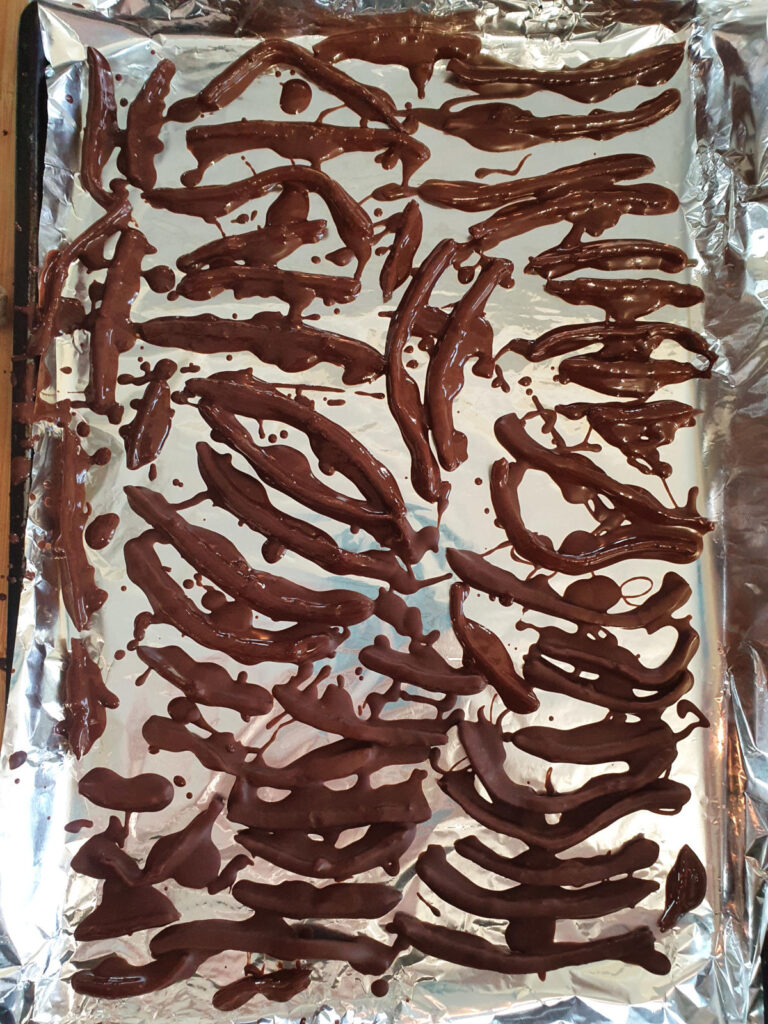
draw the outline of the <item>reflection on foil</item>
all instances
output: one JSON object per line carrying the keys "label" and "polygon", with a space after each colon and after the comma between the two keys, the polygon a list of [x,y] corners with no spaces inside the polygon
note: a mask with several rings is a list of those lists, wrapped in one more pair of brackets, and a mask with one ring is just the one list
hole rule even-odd
{"label": "reflection on foil", "polygon": [[[42,310],[29,344],[42,359],[27,533],[28,559],[3,755],[3,998],[9,1020],[404,1019],[499,1016],[525,1020],[758,1019],[765,772],[763,620],[765,221],[764,11],[703,6],[689,24],[680,5],[638,4],[630,26],[609,7],[434,5],[433,13],[457,15],[447,36],[426,19],[411,51],[369,19],[364,32],[339,31],[338,14],[400,10],[400,5],[140,3],[43,4],[41,15],[51,69],[42,245]],[[256,45],[236,32],[296,30],[306,34]]]}

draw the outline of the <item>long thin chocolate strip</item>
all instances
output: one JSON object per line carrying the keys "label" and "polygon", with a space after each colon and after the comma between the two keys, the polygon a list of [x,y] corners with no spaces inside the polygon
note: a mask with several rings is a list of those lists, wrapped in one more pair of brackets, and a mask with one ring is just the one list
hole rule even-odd
{"label": "long thin chocolate strip", "polygon": [[120,139],[112,73],[109,63],[100,52],[90,46],[87,51],[88,79],[88,103],[83,134],[80,174],[83,187],[107,211],[114,202],[115,195],[103,187],[103,171],[112,153],[119,143]]}

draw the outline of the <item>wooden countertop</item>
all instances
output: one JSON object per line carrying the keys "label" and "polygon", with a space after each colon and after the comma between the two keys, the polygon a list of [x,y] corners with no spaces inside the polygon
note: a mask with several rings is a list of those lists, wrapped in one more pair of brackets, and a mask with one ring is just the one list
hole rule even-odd
{"label": "wooden countertop", "polygon": [[[0,658],[5,656],[6,636],[9,512],[11,405],[10,394],[10,382],[12,343],[12,301],[13,279],[15,150],[16,53],[19,19],[26,0],[4,0],[0,9],[0,183],[0,286],[8,295],[5,322],[0,328],[0,595]],[[0,703],[0,730],[4,714],[4,699]],[[4,673],[0,673],[0,688],[4,687]]]}

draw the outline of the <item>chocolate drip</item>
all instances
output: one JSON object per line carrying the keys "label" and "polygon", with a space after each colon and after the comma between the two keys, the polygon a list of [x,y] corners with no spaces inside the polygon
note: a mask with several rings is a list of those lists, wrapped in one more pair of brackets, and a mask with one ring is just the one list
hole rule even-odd
{"label": "chocolate drip", "polygon": [[[270,485],[300,500],[308,507],[366,531],[410,562],[419,562],[425,550],[436,547],[435,531],[428,527],[415,535],[406,517],[406,505],[393,475],[361,442],[342,427],[305,404],[287,398],[274,387],[255,378],[249,373],[223,374],[187,382],[186,394],[200,399],[198,408],[217,436],[241,453]],[[324,473],[342,473],[362,494],[363,500],[351,498],[324,485],[314,476],[305,457],[297,450],[284,445],[258,446],[235,418],[235,414],[258,420],[273,419],[296,428],[305,433]]]}
{"label": "chocolate drip", "polygon": [[[609,565],[625,558],[640,556],[679,563],[696,560],[701,551],[703,534],[712,528],[712,524],[695,513],[695,488],[685,508],[667,508],[649,492],[639,486],[618,484],[582,454],[547,449],[535,442],[525,431],[523,421],[512,413],[497,420],[495,427],[496,436],[515,459],[514,466],[503,459],[494,464],[491,475],[491,493],[496,513],[515,549],[524,557],[545,568],[572,574]],[[527,529],[523,522],[518,495],[519,484],[529,467],[549,474],[567,501],[583,502],[598,524],[593,533],[578,531],[567,536],[557,550],[547,538]]]}
{"label": "chocolate drip", "polygon": [[179,952],[160,957],[142,965],[132,965],[120,956],[112,955],[102,960],[93,968],[75,972],[70,979],[73,989],[80,994],[112,999],[129,998],[154,992],[191,978],[207,956],[196,952]]}
{"label": "chocolate drip", "polygon": [[88,47],[87,54],[88,76],[88,103],[83,135],[80,170],[81,182],[88,193],[106,210],[114,203],[115,195],[104,188],[102,181],[103,170],[120,139],[121,134],[118,128],[113,79],[109,63],[99,51],[92,47]]}
{"label": "chocolate drip", "polygon": [[130,507],[139,515],[194,568],[231,597],[244,601],[256,611],[277,621],[314,622],[341,625],[350,625],[366,620],[373,612],[373,602],[361,594],[347,590],[314,591],[269,573],[251,568],[231,542],[213,531],[189,524],[159,493],[143,487],[126,487],[124,491]]}
{"label": "chocolate drip", "polygon": [[312,97],[311,87],[304,81],[296,77],[285,82],[281,89],[280,104],[281,110],[285,113],[292,115],[303,113],[311,103]]}
{"label": "chocolate drip", "polygon": [[318,960],[345,961],[361,973],[379,975],[388,968],[394,956],[392,948],[365,935],[350,936],[319,926],[288,926],[280,917],[262,912],[257,916],[238,921],[228,921],[213,919],[193,921],[172,925],[155,935],[150,943],[150,950],[154,956],[185,951],[207,953],[210,957],[225,950],[259,953],[281,960],[311,959]]}
{"label": "chocolate drip", "polygon": [[684,845],[680,850],[666,881],[666,900],[664,909],[658,923],[661,931],[666,931],[675,926],[681,917],[699,906],[706,897],[707,881],[706,871],[702,863],[688,845]]}
{"label": "chocolate drip", "polygon": [[232,708],[247,719],[265,714],[271,709],[273,702],[267,690],[255,683],[245,681],[248,675],[241,673],[235,682],[224,668],[214,663],[202,662],[190,656],[182,649],[174,646],[160,648],[137,646],[136,652],[145,665],[155,671],[179,689],[188,699],[204,706]]}
{"label": "chocolate drip", "polygon": [[548,918],[570,918],[587,919],[605,916],[623,908],[635,906],[658,888],[658,883],[632,878],[603,882],[581,889],[571,889],[552,886],[520,884],[512,888],[495,891],[488,890],[469,881],[464,874],[449,863],[444,848],[430,844],[417,861],[416,870],[419,877],[429,885],[432,891],[458,908],[476,916],[506,920]]}
{"label": "chocolate drip", "polygon": [[639,965],[654,974],[666,974],[670,968],[669,960],[654,948],[652,931],[644,927],[582,943],[555,943],[547,953],[517,953],[477,936],[421,921],[399,911],[395,916],[393,928],[423,953],[476,969],[496,971],[505,974],[527,974],[607,960],[616,960]]}
{"label": "chocolate drip", "polygon": [[507,103],[474,103],[459,111],[452,109],[454,101],[449,101],[440,108],[416,108],[409,114],[420,123],[468,142],[477,149],[490,152],[502,152],[526,148],[548,142],[558,142],[576,138],[610,139],[629,131],[635,131],[654,124],[674,111],[680,104],[680,93],[675,89],[670,89],[628,111],[610,111],[597,108],[586,115],[559,115],[539,117],[526,110]]}
{"label": "chocolate drip", "polygon": [[280,867],[308,877],[327,879],[344,879],[381,866],[391,875],[397,875],[399,860],[411,845],[416,833],[415,826],[381,824],[369,827],[363,837],[338,848],[330,840],[316,840],[300,832],[285,831],[273,834],[264,830],[248,829],[238,833],[237,840],[250,852]]}
{"label": "chocolate drip", "polygon": [[237,883],[232,893],[239,902],[253,910],[279,914],[294,919],[318,918],[341,919],[373,919],[384,916],[392,910],[401,900],[401,894],[393,887],[380,884],[363,883],[333,884],[320,888],[305,882],[284,882],[273,885],[245,881]]}
{"label": "chocolate drip", "polygon": [[345,384],[361,384],[383,375],[384,363],[380,354],[367,343],[303,323],[294,323],[278,312],[260,312],[246,321],[227,321],[210,314],[188,317],[161,317],[138,325],[139,334],[145,341],[158,346],[176,347],[202,354],[222,352],[251,352],[256,358],[290,373],[300,373],[325,362],[343,368],[342,379]]}
{"label": "chocolate drip", "polygon": [[82,449],[77,435],[65,426],[57,457],[57,494],[55,523],[51,547],[59,565],[62,598],[67,612],[78,631],[85,629],[94,613],[102,607],[107,598],[107,593],[96,586],[94,569],[88,561],[84,544],[84,535],[89,512],[85,494],[86,475],[92,460]]}
{"label": "chocolate drip", "polygon": [[[518,675],[503,643],[497,636],[481,624],[466,617],[463,610],[463,605],[469,593],[469,587],[460,583],[452,584],[450,595],[450,615],[455,634],[463,649],[465,668],[478,670],[494,688],[507,708],[517,713],[529,713],[539,707],[539,701],[523,679]],[[465,553],[449,550],[449,563],[453,566],[450,555]]]}
{"label": "chocolate drip", "polygon": [[246,968],[246,976],[220,988],[214,996],[212,1001],[215,1008],[224,1011],[229,1011],[238,1009],[259,995],[263,996],[270,1002],[287,1002],[306,989],[311,981],[311,971],[307,968],[293,967],[262,974],[258,974]]}
{"label": "chocolate drip", "polygon": [[166,779],[158,774],[147,773],[128,778],[122,776],[108,768],[93,768],[80,781],[78,789],[82,796],[101,807],[127,812],[150,811],[161,810],[169,805],[173,797],[173,785]]}
{"label": "chocolate drip", "polygon": [[338,183],[323,172],[309,167],[295,165],[270,169],[231,184],[181,188],[152,189],[143,196],[152,206],[166,209],[172,212],[194,216],[210,221],[226,215],[245,203],[261,197],[279,188],[284,189],[293,185],[316,194],[325,202],[344,245],[351,249],[357,259],[359,275],[371,255],[372,224],[367,214]]}
{"label": "chocolate drip", "polygon": [[439,466],[430,448],[427,427],[427,418],[416,383],[404,365],[404,350],[410,339],[418,313],[428,301],[435,286],[455,257],[458,247],[454,241],[446,240],[437,245],[422,264],[407,289],[391,320],[386,342],[387,380],[387,392],[389,407],[411,455],[411,480],[414,488],[424,500],[442,506],[448,499],[450,485],[441,481]]}
{"label": "chocolate drip", "polygon": [[222,870],[219,875],[215,880],[208,884],[207,889],[209,894],[214,895],[226,889],[231,889],[240,871],[253,864],[252,859],[246,855],[239,854],[234,856]]}
{"label": "chocolate drip", "polygon": [[412,271],[414,259],[422,239],[423,221],[418,204],[415,200],[411,200],[400,214],[395,215],[394,224],[394,238],[381,269],[380,276],[380,284],[384,301],[388,303],[394,292],[405,282]]}
{"label": "chocolate drip", "polygon": [[[125,546],[126,568],[130,579],[145,593],[153,609],[152,621],[168,623],[203,646],[224,652],[243,664],[250,665],[271,661],[300,664],[304,661],[330,656],[342,639],[342,631],[337,627],[329,627],[326,631],[314,633],[312,625],[298,625],[276,631],[270,631],[250,625],[251,610],[245,605],[246,615],[240,615],[238,626],[234,628],[222,619],[222,608],[208,614],[202,611],[166,573],[155,551],[155,545],[161,540],[158,535],[150,531],[128,542]],[[237,611],[239,607],[236,601],[222,607],[231,611]]]}
{"label": "chocolate drip", "polygon": [[64,247],[48,254],[39,280],[39,306],[37,322],[30,334],[27,350],[29,357],[44,356],[58,331],[58,323],[63,301],[62,294],[71,267],[76,260],[81,259],[94,243],[101,243],[126,226],[131,214],[131,207],[127,193],[123,188],[112,197],[105,214]]}
{"label": "chocolate drip", "polygon": [[168,113],[168,119],[187,123],[206,113],[222,109],[240,95],[258,77],[276,67],[288,67],[298,72],[311,83],[335,96],[362,119],[383,123],[396,130],[400,127],[395,106],[388,94],[380,89],[364,85],[295,44],[286,40],[269,39],[261,43],[233,62],[194,97],[178,101],[172,105]]}
{"label": "chocolate drip", "polygon": [[136,97],[129,106],[122,150],[118,162],[118,167],[131,184],[142,190],[152,189],[156,182],[155,158],[164,149],[159,137],[164,120],[165,101],[176,69],[171,60],[162,60],[156,65]]}
{"label": "chocolate drip", "polygon": [[378,635],[372,644],[362,649],[359,655],[360,665],[391,678],[397,682],[408,683],[427,690],[459,695],[469,695],[480,692],[486,683],[482,676],[468,671],[455,669],[436,651],[427,644],[412,642],[408,652],[393,650],[386,636]]}
{"label": "chocolate drip", "polygon": [[589,268],[606,271],[654,269],[669,273],[677,273],[693,265],[687,254],[677,247],[664,243],[641,239],[610,239],[594,242],[562,245],[548,250],[530,258],[525,269],[526,273],[536,274],[549,280],[559,278],[583,268]]}
{"label": "chocolate drip", "polygon": [[[185,273],[238,265],[253,266],[264,264],[274,265],[286,258],[303,245],[316,243],[327,236],[327,222],[323,220],[296,220],[283,224],[267,224],[250,231],[213,240],[178,258],[177,267]],[[161,318],[172,323],[183,318]],[[235,328],[243,325],[227,323]],[[217,319],[208,314],[210,320]]]}
{"label": "chocolate drip", "polygon": [[556,407],[556,412],[572,420],[585,417],[590,427],[625,456],[629,464],[644,473],[668,478],[672,471],[671,465],[660,460],[658,448],[671,443],[679,429],[695,426],[695,414],[691,407],[683,403],[672,401],[660,401],[647,403],[603,403],[597,406],[580,404]]}
{"label": "chocolate drip", "polygon": [[96,517],[89,523],[85,530],[84,537],[86,543],[92,550],[102,550],[111,542],[118,526],[120,517],[114,513],[107,513]]}
{"label": "chocolate drip", "polygon": [[519,97],[542,91],[550,91],[582,103],[599,102],[626,88],[638,85],[657,86],[669,80],[680,67],[684,54],[684,44],[677,43],[645,49],[624,58],[610,59],[599,58],[576,66],[551,71],[516,67],[502,62],[451,60],[448,65],[448,71],[462,86],[482,95],[489,93],[496,96]]}
{"label": "chocolate drip", "polygon": [[222,455],[203,442],[197,446],[199,468],[211,499],[254,530],[266,536],[265,547],[275,544],[293,551],[331,573],[367,577],[386,581],[394,588],[404,593],[412,593],[420,586],[413,575],[402,567],[392,552],[383,550],[352,552],[338,546],[331,536],[310,524],[286,514],[272,505],[263,486],[251,476],[232,467],[231,455]]}
{"label": "chocolate drip", "polygon": [[64,714],[62,721],[56,726],[56,731],[66,738],[69,747],[77,759],[84,756],[105,731],[107,719],[106,709],[117,709],[120,700],[105,686],[99,667],[91,658],[85,644],[80,638],[72,637],[69,658],[63,679],[63,692],[61,702]]}
{"label": "chocolate drip", "polygon": [[[632,629],[641,627],[653,632],[667,624],[671,613],[684,605],[691,595],[690,587],[677,573],[666,573],[658,590],[633,610],[612,613],[608,611],[621,599],[621,590],[609,577],[595,576],[590,580],[590,591],[581,588],[588,581],[577,581],[570,584],[562,597],[549,584],[545,575],[523,579],[487,561],[482,555],[465,550],[447,549],[447,560],[452,569],[467,584],[505,602],[516,602],[524,608],[542,612],[577,623]],[[468,594],[468,586],[459,590],[460,584],[454,584],[451,597],[457,602]],[[461,627],[454,621],[454,627],[460,640]],[[596,599],[597,587],[600,595]]]}
{"label": "chocolate drip", "polygon": [[132,422],[121,427],[119,431],[124,441],[126,452],[126,462],[129,469],[136,470],[155,461],[161,451],[170,431],[172,417],[170,388],[167,382],[177,370],[177,364],[167,359],[161,359],[152,372],[142,397],[132,402],[136,414]]}
{"label": "chocolate drip", "polygon": [[255,120],[194,127],[187,131],[187,144],[198,164],[195,170],[185,172],[182,178],[183,185],[198,185],[208,167],[225,156],[249,150],[269,149],[289,161],[297,159],[305,160],[318,171],[324,162],[348,153],[359,152],[378,153],[377,161],[388,169],[398,160],[402,166],[402,183],[405,188],[414,173],[429,159],[430,151],[425,145],[400,130],[330,125],[325,123]]}
{"label": "chocolate drip", "polygon": [[453,471],[467,459],[467,437],[454,427],[453,404],[464,386],[464,367],[471,358],[476,359],[474,370],[476,375],[488,378],[492,376],[494,364],[492,354],[493,333],[484,317],[485,306],[496,286],[511,287],[512,264],[505,260],[491,260],[482,270],[474,283],[454,308],[430,358],[426,382],[426,400],[429,422],[439,460],[444,470]]}
{"label": "chocolate drip", "polygon": [[314,46],[314,53],[322,59],[332,62],[351,59],[363,60],[385,65],[398,64],[407,68],[420,98],[424,98],[426,85],[430,81],[437,60],[456,58],[465,60],[479,55],[481,42],[477,34],[451,30],[446,31],[423,23],[420,15],[407,12],[388,16],[387,20],[346,32],[336,33]]}
{"label": "chocolate drip", "polygon": [[494,852],[473,835],[457,840],[454,846],[457,853],[488,871],[513,881],[531,886],[582,886],[604,881],[606,878],[632,874],[636,871],[650,866],[655,862],[659,852],[658,844],[639,836],[627,842],[614,853],[602,854],[586,857],[558,858],[540,851],[528,851],[513,858],[505,857]]}
{"label": "chocolate drip", "polygon": [[597,306],[605,311],[606,318],[624,323],[646,315],[665,305],[670,305],[680,308],[689,307],[703,301],[704,295],[700,288],[659,279],[648,278],[611,280],[587,278],[565,281],[549,280],[545,287],[546,291],[561,298],[568,303]]}
{"label": "chocolate drip", "polygon": [[100,903],[90,914],[80,921],[74,931],[74,937],[79,941],[100,941],[167,925],[179,919],[180,915],[170,900],[156,889],[149,885],[127,886],[118,881],[107,880],[104,884]]}
{"label": "chocolate drip", "polygon": [[136,334],[130,319],[131,307],[138,294],[141,282],[141,264],[145,255],[155,252],[142,233],[133,229],[127,229],[120,234],[107,275],[100,305],[95,314],[90,340],[91,374],[85,393],[87,402],[94,412],[114,416],[116,408],[115,394],[119,356],[134,345]]}
{"label": "chocolate drip", "polygon": [[152,885],[170,879],[187,888],[204,889],[218,877],[221,861],[220,853],[211,838],[212,827],[223,808],[223,800],[215,796],[206,808],[179,831],[159,838],[149,851],[144,870],[144,880]]}

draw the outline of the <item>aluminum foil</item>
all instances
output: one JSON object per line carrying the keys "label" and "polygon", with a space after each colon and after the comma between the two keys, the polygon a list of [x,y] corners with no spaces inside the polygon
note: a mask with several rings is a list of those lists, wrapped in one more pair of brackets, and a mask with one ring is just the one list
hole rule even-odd
{"label": "aluminum foil", "polygon": [[[715,528],[698,563],[681,571],[694,591],[689,611],[703,642],[694,662],[694,700],[712,722],[681,744],[672,777],[690,786],[694,797],[676,817],[636,814],[620,821],[584,852],[622,842],[641,831],[659,842],[662,853],[650,876],[662,883],[662,892],[622,917],[622,924],[653,923],[660,913],[664,879],[681,844],[690,843],[707,866],[709,897],[660,943],[672,960],[672,973],[661,978],[613,961],[522,978],[469,970],[409,951],[395,962],[388,996],[374,1000],[361,976],[339,964],[316,964],[311,986],[283,1008],[255,1003],[229,1015],[212,1009],[211,994],[242,969],[243,954],[215,956],[191,981],[141,998],[108,1002],[77,996],[66,981],[74,967],[116,951],[135,963],[147,959],[144,933],[78,948],[73,927],[97,902],[99,883],[68,869],[86,834],[67,833],[64,824],[86,816],[103,828],[108,816],[79,797],[76,781],[93,765],[107,765],[129,776],[145,770],[184,776],[185,785],[162,814],[134,816],[129,845],[140,858],[158,833],[176,831],[225,784],[187,755],[149,754],[140,726],[176,693],[155,675],[150,686],[134,685],[144,667],[127,648],[134,617],[148,607],[143,594],[126,576],[121,546],[144,527],[123,501],[123,486],[146,481],[146,470],[128,472],[118,428],[82,409],[77,415],[90,426],[89,448],[109,447],[112,460],[88,475],[92,513],[119,512],[115,542],[90,556],[108,600],[84,635],[121,707],[109,714],[106,733],[81,763],[60,743],[62,665],[75,631],[62,605],[56,564],[45,544],[49,522],[45,493],[61,438],[58,426],[35,425],[24,580],[0,777],[0,992],[7,1022],[201,1022],[206,1020],[356,1022],[474,1020],[561,1022],[762,1021],[759,957],[765,930],[764,891],[768,829],[768,711],[765,589],[768,584],[768,484],[766,480],[766,308],[768,297],[768,86],[765,2],[687,5],[507,2],[475,5],[488,49],[522,66],[557,67],[679,40],[687,43],[686,59],[670,85],[682,91],[681,107],[657,126],[607,142],[575,141],[534,148],[526,175],[607,153],[646,152],[657,165],[651,180],[672,187],[682,199],[679,215],[642,219],[641,235],[680,245],[696,260],[689,277],[706,291],[705,305],[668,317],[702,331],[718,355],[712,378],[675,388],[675,397],[703,411],[694,430],[683,431],[670,449],[676,498],[697,484]],[[190,95],[251,45],[265,19],[292,13],[292,5],[162,0],[85,0],[39,5],[48,72],[48,133],[40,241],[41,254],[76,236],[99,212],[78,181],[87,45],[101,49],[119,76],[118,97],[132,99],[157,61],[168,56],[178,67],[168,102]],[[454,494],[468,493],[496,455],[491,426],[501,412],[532,410],[518,379],[526,374],[546,407],[563,398],[548,368],[509,353],[500,361],[511,395],[469,374],[461,402],[461,428],[473,439],[471,458],[455,476]],[[502,253],[516,263],[515,288],[495,296],[487,310],[499,337],[528,337],[567,321],[563,306],[521,271],[528,256],[560,240],[557,227],[512,240]],[[435,511],[410,490],[403,448],[375,380],[354,403],[328,409],[321,390],[316,405],[360,436],[397,475],[418,525],[433,523]],[[179,405],[157,467],[156,489],[181,501],[199,490],[194,442],[209,435],[194,407]],[[403,907],[415,913],[421,886],[414,873],[415,855],[430,841],[446,843],[478,828],[431,782],[427,791],[433,811],[392,882],[403,892]],[[214,226],[186,217],[181,239],[173,217],[136,201],[133,214],[165,265],[216,235]],[[354,306],[322,311],[319,324],[383,347],[386,326],[372,264]],[[57,338],[46,399],[77,398],[87,383],[87,338],[76,334]],[[489,517],[470,501],[451,503],[441,529],[455,547],[486,550],[501,540]],[[120,373],[137,374],[141,359],[166,356],[202,375],[253,366],[253,357],[196,356],[141,344],[121,357]],[[509,167],[505,154],[464,154],[435,132],[429,169],[451,167],[448,177],[471,178],[476,165]],[[416,596],[427,629],[440,629],[439,649],[455,665],[461,660],[447,614],[447,583]],[[170,124],[157,163],[159,183],[172,185],[191,164],[182,125]],[[183,917],[238,916],[238,907],[227,893],[214,897],[177,888],[172,895]],[[383,626],[362,624],[333,665],[361,700],[377,682],[353,675],[357,653]],[[343,157],[330,164],[334,176],[358,198],[380,183],[380,171],[368,160]],[[399,104],[416,99],[405,69],[353,63],[358,80],[385,87]],[[200,303],[167,301],[144,285],[132,312],[135,320],[201,311]],[[287,386],[339,387],[339,372],[320,365],[299,379],[258,364],[258,376]],[[425,206],[425,252],[446,233],[458,238],[468,219]],[[206,311],[245,318],[270,304],[221,296],[206,304]],[[291,728],[280,734],[276,748],[295,756],[319,741],[309,730]],[[401,9],[404,3],[327,1],[328,14]],[[322,573],[290,554],[282,565],[298,583],[324,585]],[[572,716],[572,705],[550,694],[531,724]],[[489,936],[493,926],[445,907],[443,922]],[[229,823],[220,819],[213,834],[225,861],[240,850]],[[236,156],[208,170],[206,184],[243,175]],[[483,622],[509,635],[510,610],[487,603]],[[289,875],[258,860],[242,877],[279,882]],[[265,109],[276,110],[279,82],[269,77],[258,82]],[[256,561],[261,540],[241,526],[233,539]],[[600,921],[568,924],[567,938],[590,938],[602,929]],[[530,99],[537,113],[555,113],[565,102],[543,93]],[[206,504],[205,525],[231,532],[230,517]],[[226,120],[253,114],[252,92],[227,108]],[[286,679],[291,671],[267,664],[257,670],[263,685]],[[428,98],[435,105],[451,94],[438,67]],[[67,294],[84,295],[89,279],[81,267],[69,277]],[[237,735],[245,743],[263,742],[265,725],[259,720]],[[606,471],[626,472],[623,460],[608,448],[599,457]],[[425,577],[442,573],[445,556],[427,554],[422,567]],[[641,652],[651,665],[666,655],[662,636]],[[550,533],[566,532],[563,514],[542,509]],[[415,8],[442,13],[470,6],[448,0]],[[173,629],[153,626],[152,642],[177,643]],[[125,383],[117,395],[127,409],[141,389]],[[190,571],[164,549],[163,556],[179,579]],[[223,712],[209,711],[217,728],[237,728]],[[519,632],[515,659],[523,654],[533,634]],[[636,571],[658,583],[662,571],[643,564]],[[621,105],[646,97],[642,89],[622,92]],[[434,300],[439,306],[457,299],[446,286]],[[488,704],[483,694],[464,700],[468,710]],[[354,548],[352,533],[337,530],[336,541]],[[11,770],[8,758],[22,750],[26,763]],[[258,156],[257,170],[279,162],[270,155]],[[611,573],[622,582],[634,573],[621,566]],[[449,762],[461,755],[455,742],[443,756]],[[199,657],[229,663],[201,647]],[[387,938],[375,921],[369,934]]]}

